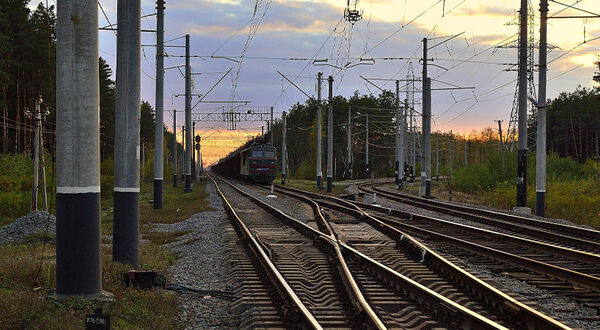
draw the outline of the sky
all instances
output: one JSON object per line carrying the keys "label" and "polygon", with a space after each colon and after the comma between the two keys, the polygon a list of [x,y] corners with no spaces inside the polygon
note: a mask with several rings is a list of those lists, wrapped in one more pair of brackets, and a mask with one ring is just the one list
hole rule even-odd
{"label": "sky", "polygon": [[[433,59],[433,64],[427,68],[434,88],[457,86],[476,88],[450,91],[434,91],[432,97],[433,130],[448,131],[463,134],[495,125],[494,120],[504,120],[503,125],[508,125],[516,86],[517,49],[505,47],[516,43],[516,21],[520,0],[374,0],[350,1],[351,8],[362,11],[363,19],[352,25],[343,19],[346,0],[166,0],[165,23],[165,41],[190,34],[192,55],[202,56],[191,58],[194,93],[205,94],[227,70],[233,69],[210,93],[204,100],[248,100],[250,104],[238,108],[245,110],[273,106],[277,117],[297,102],[304,102],[308,97],[284,79],[277,71],[283,73],[308,95],[316,96],[316,75],[320,70],[325,76],[334,75],[334,93],[348,97],[356,91],[362,94],[379,93],[378,89],[361,78],[406,79],[411,65],[417,78],[421,76],[422,39],[428,36],[430,47],[444,41],[446,36],[461,35],[429,50],[428,58]],[[572,91],[579,86],[593,86],[594,63],[600,42],[600,19],[577,19],[550,19],[548,30],[548,42],[554,47],[549,54],[548,97],[553,98],[563,91]],[[267,124],[259,122],[239,123],[237,131],[228,131],[223,122],[205,122],[197,124],[197,133],[203,136],[203,154],[207,165],[231,151]],[[154,104],[155,94],[155,47],[142,47],[142,99]],[[184,99],[172,95],[184,92],[184,78],[178,70],[172,69],[165,73],[165,109],[184,109]],[[112,31],[100,31],[100,55],[115,69],[116,37]],[[183,48],[168,48],[165,67],[184,65]],[[560,0],[594,13],[600,13],[600,0]],[[550,15],[563,16],[585,14],[550,1]],[[110,23],[116,23],[116,1],[100,0]],[[218,104],[199,104],[193,112],[222,112]],[[142,15],[154,13],[155,1],[142,0]],[[539,0],[533,0],[536,40],[539,32]],[[142,29],[156,29],[155,17],[142,18]],[[155,33],[142,33],[142,44],[156,44]],[[393,81],[373,80],[380,88],[393,89]],[[99,26],[109,25],[100,10]],[[176,39],[167,45],[183,45],[184,39]],[[165,123],[171,129],[172,117],[165,115]],[[326,58],[328,63],[343,69],[320,65]],[[184,121],[182,113],[177,120],[180,127]],[[420,81],[415,85],[420,91]]]}

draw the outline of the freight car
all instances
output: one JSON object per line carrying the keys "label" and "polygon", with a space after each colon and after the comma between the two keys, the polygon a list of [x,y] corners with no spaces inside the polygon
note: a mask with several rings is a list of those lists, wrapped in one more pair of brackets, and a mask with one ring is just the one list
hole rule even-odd
{"label": "freight car", "polygon": [[246,180],[259,183],[269,183],[273,181],[276,175],[276,148],[263,142],[252,141],[252,142],[235,151],[211,167],[211,170],[222,175]]}

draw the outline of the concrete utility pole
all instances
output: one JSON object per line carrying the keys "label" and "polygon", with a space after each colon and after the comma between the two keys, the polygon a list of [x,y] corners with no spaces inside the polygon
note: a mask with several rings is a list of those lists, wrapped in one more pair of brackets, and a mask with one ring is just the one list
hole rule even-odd
{"label": "concrete utility pole", "polygon": [[282,145],[281,160],[282,158],[281,165],[281,174],[282,172],[281,180],[282,184],[286,184],[286,160],[287,156],[286,137],[287,130],[286,119],[286,113],[287,112],[283,111],[282,116]]}
{"label": "concrete utility pole", "polygon": [[427,39],[426,36],[423,40],[423,58],[422,81],[423,98],[422,115],[422,158],[421,162],[422,166],[421,171],[421,183],[420,194],[428,198],[432,196],[430,192],[431,188],[431,81],[428,77],[427,69],[428,61],[427,57],[428,51]]}
{"label": "concrete utility pole", "polygon": [[536,148],[536,203],[535,212],[537,216],[545,217],[545,211],[546,177],[546,97],[547,71],[547,38],[548,0],[540,0],[540,30],[539,53],[539,83],[538,102],[537,106],[538,110]]}
{"label": "concrete utility pole", "polygon": [[416,129],[414,121],[414,108],[411,108],[410,115],[411,131],[410,129],[411,141],[411,154],[410,175],[410,179],[411,185],[414,184],[415,180],[416,162]]}
{"label": "concrete utility pole", "polygon": [[176,114],[177,110],[173,110],[173,141],[173,187],[177,187],[177,169],[178,165],[177,154],[178,145],[177,140],[177,119]]}
{"label": "concrete utility pole", "polygon": [[503,140],[502,125],[501,127],[502,120],[496,120],[497,124],[498,122],[499,138],[499,153],[501,158],[502,166],[503,171],[505,168],[504,149],[503,144]]}
{"label": "concrete utility pole", "polygon": [[402,189],[403,181],[402,175],[404,160],[402,147],[404,142],[400,127],[403,120],[400,115],[400,106],[399,91],[400,93],[399,84],[399,80],[396,80],[396,100],[395,108],[396,106],[395,123],[395,183],[398,189]]}
{"label": "concrete utility pole", "polygon": [[181,126],[182,142],[183,150],[183,157],[181,157],[181,163],[180,161],[181,171],[181,181],[184,182],[185,182],[185,161],[186,157],[185,156],[186,152],[185,148],[186,144],[186,129],[185,125],[183,126]]}
{"label": "concrete utility pole", "polygon": [[140,181],[140,49],[140,0],[118,0],[117,5],[118,32],[117,37],[116,98],[115,117],[114,190],[113,255],[113,260],[137,267],[139,263],[139,203]]}
{"label": "concrete utility pole", "polygon": [[33,211],[37,211],[38,197],[38,190],[39,186],[38,182],[39,174],[39,153],[40,129],[41,115],[40,110],[41,96],[35,100],[35,113],[33,114],[33,118],[35,122],[34,147],[33,156],[33,175],[32,190],[30,210]]}
{"label": "concrete utility pole", "polygon": [[195,145],[196,143],[194,139],[196,135],[195,130],[195,121],[192,121],[192,139],[190,140],[191,142],[191,151],[192,157],[191,164],[192,168],[191,170],[192,176],[192,180],[196,172],[196,160]]}
{"label": "concrete utility pole", "polygon": [[449,168],[449,183],[450,181],[449,188],[449,201],[453,200],[452,199],[452,185],[453,165],[453,133],[451,129],[450,134],[449,155],[450,159]]}
{"label": "concrete utility pole", "polygon": [[527,47],[528,37],[527,33],[528,27],[528,0],[521,0],[520,17],[519,51],[518,72],[519,87],[518,120],[518,143],[517,166],[517,201],[515,211],[522,213],[530,213],[530,209],[526,208],[527,195],[526,197],[527,183],[526,167],[527,161],[527,87]]}
{"label": "concrete utility pole", "polygon": [[102,274],[100,244],[100,193],[99,86],[98,27],[98,10],[97,1],[87,0],[58,0],[56,30],[57,35],[56,110],[57,161],[56,242],[56,295],[60,298],[80,296],[92,299],[102,296]]}
{"label": "concrete utility pole", "polygon": [[468,141],[466,137],[465,137],[464,154],[464,166],[467,167],[468,165]]}
{"label": "concrete utility pole", "polygon": [[317,175],[316,182],[319,189],[322,185],[322,138],[322,109],[321,90],[322,78],[323,72],[318,72],[317,81],[317,93],[318,97],[317,102],[317,160]]}
{"label": "concrete utility pole", "polygon": [[365,161],[365,178],[368,179],[370,178],[369,158],[369,116],[370,115],[366,114],[366,124],[365,141],[366,145],[365,152],[366,150]]}
{"label": "concrete utility pole", "polygon": [[424,109],[427,110],[423,116],[424,120],[423,125],[423,150],[422,152],[423,156],[422,161],[423,167],[421,176],[422,180],[425,178],[425,197],[430,199],[431,195],[431,178],[432,174],[431,169],[431,118],[431,79],[427,77],[425,87]]}
{"label": "concrete utility pole", "polygon": [[164,168],[163,164],[164,152],[163,148],[164,134],[164,46],[164,12],[165,8],[164,4],[164,0],[156,0],[157,18],[157,29],[156,68],[155,107],[155,122],[154,157],[154,192],[153,205],[154,209],[162,209],[163,205],[163,178]]}
{"label": "concrete utility pole", "polygon": [[273,108],[271,105],[270,112],[271,112],[270,119],[270,142],[271,146],[274,146],[274,119],[273,112]]}
{"label": "concrete utility pole", "polygon": [[436,161],[436,182],[440,181],[439,180],[439,134],[437,134],[436,137],[436,151],[435,155]]}
{"label": "concrete utility pole", "polygon": [[192,124],[191,113],[191,80],[190,49],[190,37],[187,33],[185,37],[186,45],[186,55],[185,74],[186,72],[185,81],[185,121],[186,133],[185,140],[184,165],[185,181],[184,192],[192,192],[191,183],[191,164],[192,142],[192,133],[191,128]]}
{"label": "concrete utility pole", "polygon": [[333,151],[333,109],[332,105],[333,93],[333,77],[329,75],[328,80],[329,87],[328,96],[328,124],[327,137],[328,141],[327,158],[327,192],[332,192],[332,179]]}
{"label": "concrete utility pole", "polygon": [[350,180],[352,179],[352,136],[351,129],[352,121],[351,117],[352,113],[352,107],[350,104],[348,107],[347,134],[347,179]]}
{"label": "concrete utility pole", "polygon": [[201,165],[200,166],[201,160],[201,139],[200,135],[196,135],[195,137],[196,143],[195,150],[196,148],[196,159],[195,163],[196,163],[195,171],[196,177],[196,181],[198,182],[200,181]]}
{"label": "concrete utility pole", "polygon": [[403,182],[407,180],[408,171],[406,170],[409,162],[410,162],[410,157],[408,151],[408,147],[409,143],[408,138],[408,124],[407,119],[409,111],[408,106],[408,100],[406,97],[404,101],[403,124],[402,132],[403,140],[404,141],[402,146],[403,150],[403,157],[404,161],[402,164],[402,177]]}

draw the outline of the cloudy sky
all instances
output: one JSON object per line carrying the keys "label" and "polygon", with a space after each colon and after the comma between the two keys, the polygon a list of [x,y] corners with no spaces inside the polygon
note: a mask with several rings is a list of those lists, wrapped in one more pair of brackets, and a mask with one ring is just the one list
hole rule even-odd
{"label": "cloudy sky", "polygon": [[[515,44],[518,26],[510,23],[515,23],[520,0],[362,0],[355,5],[363,14],[363,19],[353,25],[342,19],[347,0],[166,0],[165,40],[176,38],[188,33],[191,37],[191,54],[199,56],[192,59],[192,71],[200,74],[194,76],[194,93],[206,93],[225,71],[232,69],[231,73],[207,96],[206,100],[249,100],[252,107],[273,106],[277,115],[297,102],[305,102],[306,96],[282,78],[276,71],[281,71],[309,95],[316,95],[316,76],[319,71],[335,77],[335,93],[349,97],[355,90],[362,94],[380,92],[359,77],[406,79],[410,65],[418,78],[422,74],[419,60],[422,54],[421,41],[425,36],[431,37],[430,46],[443,41],[442,37],[463,33],[459,37],[431,49],[429,55],[435,65],[428,68],[434,87],[473,86],[475,90],[437,91],[432,95],[434,130],[452,131],[463,134],[493,125],[493,120],[501,119],[508,124],[513,101],[517,74],[511,64],[517,63],[517,49],[495,47]],[[550,52],[548,96],[552,98],[562,91],[573,91],[578,85],[592,86],[593,65],[600,42],[600,19],[553,19],[549,26],[549,43],[557,47]],[[223,123],[202,123],[201,133],[206,137],[205,156],[211,159],[225,154],[259,129],[263,123],[240,123],[241,131],[227,131]],[[144,47],[142,62],[142,98],[154,104],[155,51],[153,47]],[[184,92],[184,79],[176,69],[166,72],[165,109],[184,109],[183,99],[171,95]],[[100,33],[100,54],[115,68],[116,38],[112,32],[104,31]],[[600,13],[600,0],[560,0],[595,13]],[[169,48],[165,67],[184,64],[182,48]],[[111,23],[116,23],[116,0],[100,0]],[[571,9],[559,12],[566,7],[550,2],[550,15],[582,15]],[[155,11],[154,1],[142,0],[142,11],[145,16]],[[201,104],[194,111],[201,112],[220,111],[215,104]],[[142,19],[142,29],[154,29],[156,24],[154,16]],[[155,44],[155,34],[143,33],[142,44]],[[311,59],[316,59],[346,69],[314,65]],[[393,82],[375,81],[381,88],[393,89]],[[109,24],[100,11],[100,27]],[[168,44],[181,46],[185,40],[177,39]],[[532,0],[537,18],[539,1]],[[168,114],[164,116],[170,128],[172,120]],[[177,123],[184,123],[181,115]],[[356,1],[350,1],[352,9]]]}

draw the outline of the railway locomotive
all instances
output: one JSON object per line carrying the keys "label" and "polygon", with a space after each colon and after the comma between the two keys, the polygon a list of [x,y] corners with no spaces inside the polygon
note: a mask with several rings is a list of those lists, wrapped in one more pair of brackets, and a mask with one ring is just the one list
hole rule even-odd
{"label": "railway locomotive", "polygon": [[258,183],[271,183],[275,178],[277,171],[277,167],[276,148],[260,140],[252,140],[247,143],[221,160],[216,164],[211,167],[211,170],[225,176],[242,179]]}

